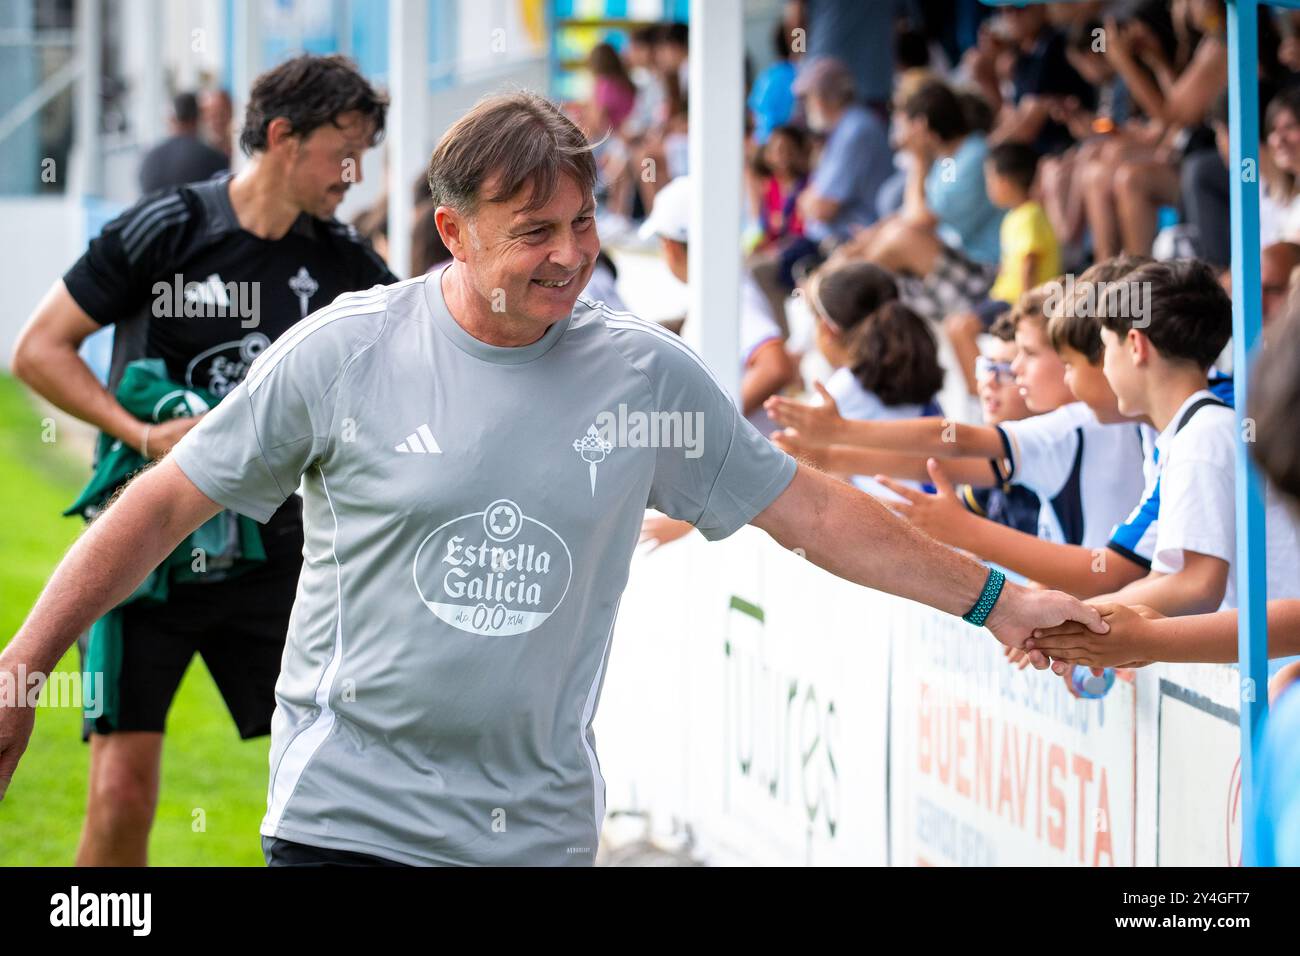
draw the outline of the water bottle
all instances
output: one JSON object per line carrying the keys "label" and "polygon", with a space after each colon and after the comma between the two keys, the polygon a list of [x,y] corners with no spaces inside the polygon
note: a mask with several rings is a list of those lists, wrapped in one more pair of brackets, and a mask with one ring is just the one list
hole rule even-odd
{"label": "water bottle", "polygon": [[1105,696],[1115,681],[1115,672],[1113,668],[1105,668],[1101,676],[1095,675],[1090,667],[1079,665],[1075,665],[1072,670],[1070,681],[1070,685],[1075,695],[1084,699],[1099,699]]}

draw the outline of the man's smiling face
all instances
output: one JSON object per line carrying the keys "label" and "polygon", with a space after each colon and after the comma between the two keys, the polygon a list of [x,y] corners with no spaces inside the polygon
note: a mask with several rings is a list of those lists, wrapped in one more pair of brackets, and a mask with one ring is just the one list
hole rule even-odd
{"label": "man's smiling face", "polygon": [[[567,317],[590,278],[600,247],[594,220],[595,199],[570,176],[560,176],[553,195],[540,207],[527,210],[533,186],[526,186],[517,194],[501,202],[483,201],[466,217],[450,211],[462,227],[460,247],[452,249],[467,267],[476,291],[492,312],[502,312],[516,323],[536,324],[538,337],[552,324]],[[492,196],[494,186],[490,181],[481,192]]]}

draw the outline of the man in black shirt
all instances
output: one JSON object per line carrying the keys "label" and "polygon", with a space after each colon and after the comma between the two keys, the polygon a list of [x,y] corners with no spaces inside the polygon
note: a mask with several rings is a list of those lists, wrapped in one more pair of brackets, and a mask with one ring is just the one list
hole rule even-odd
{"label": "man in black shirt", "polygon": [[199,109],[197,99],[192,93],[181,93],[174,98],[171,125],[172,135],[151,149],[142,160],[139,176],[141,192],[146,195],[170,187],[206,180],[229,168],[229,160],[225,155],[202,141],[198,134]]}
{"label": "man in black shirt", "polygon": [[[113,397],[125,365],[140,357],[161,358],[172,381],[223,396],[241,381],[255,356],[301,319],[344,293],[396,281],[384,263],[354,231],[332,217],[350,184],[361,180],[361,157],[383,134],[387,104],[344,57],[300,56],[256,79],[239,143],[252,160],[239,175],[186,185],[147,197],[113,221],[43,299],[21,335],[11,363],[14,373],[51,402],[152,459],[162,457],[198,420],[190,417],[149,425],[135,418]],[[275,686],[301,564],[303,543],[299,500],[292,496],[261,530],[267,562],[237,578],[174,584],[165,604],[138,602],[122,606],[121,672],[102,677],[114,681],[118,707],[114,720],[87,720],[91,754],[88,812],[76,860],[80,865],[143,865],[158,794],[162,734],[171,699],[194,652],[202,654],[243,738],[268,734]],[[108,323],[116,326],[109,388],[102,387],[76,351],[84,338]]]}

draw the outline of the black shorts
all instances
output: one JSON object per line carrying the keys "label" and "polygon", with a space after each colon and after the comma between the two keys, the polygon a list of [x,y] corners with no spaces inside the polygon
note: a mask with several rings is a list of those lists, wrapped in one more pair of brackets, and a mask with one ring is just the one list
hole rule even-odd
{"label": "black shorts", "polygon": [[117,730],[163,732],[173,697],[195,653],[202,656],[243,740],[268,734],[275,704],[274,687],[279,675],[290,616],[301,568],[301,526],[297,527],[296,550],[292,530],[273,541],[264,536],[268,557],[267,563],[223,582],[172,584],[167,603],[134,602],[122,608],[122,659],[117,681],[118,714],[115,723],[103,716],[83,719],[83,739]]}
{"label": "black shorts", "polygon": [[323,848],[287,841],[279,838],[262,836],[262,847],[268,867],[380,866],[385,867],[402,867],[408,865],[358,852]]}

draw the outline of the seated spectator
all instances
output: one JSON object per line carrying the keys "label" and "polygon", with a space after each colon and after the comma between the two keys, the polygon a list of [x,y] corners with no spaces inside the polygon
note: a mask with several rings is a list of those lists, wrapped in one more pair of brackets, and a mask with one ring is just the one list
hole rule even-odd
{"label": "seated spectator", "polygon": [[1151,27],[1156,18],[1137,14],[1121,23],[1113,18],[1106,21],[1106,54],[1140,110],[1164,131],[1159,143],[1136,149],[1116,163],[1116,157],[1099,157],[1090,164],[1085,185],[1087,217],[1097,258],[1108,258],[1121,250],[1134,255],[1149,255],[1156,232],[1159,207],[1177,205],[1180,198],[1180,164],[1213,144],[1213,136],[1204,123],[1215,97],[1227,82],[1227,48],[1221,3],[1216,0],[1194,0],[1202,33],[1185,66],[1178,66],[1167,41]]}
{"label": "seated spectator", "polygon": [[787,0],[784,16],[787,27],[805,29],[808,43],[808,62],[822,58],[833,58],[847,64],[852,71],[853,84],[862,103],[883,118],[889,104],[891,79],[894,71],[894,48],[891,41],[903,16],[916,8],[910,0],[868,0],[864,2],[846,2],[842,0]]}
{"label": "seated spectator", "polygon": [[[898,303],[896,283],[886,271],[865,262],[823,266],[808,279],[808,303],[817,321],[817,346],[834,370],[824,386],[817,382],[818,391],[838,408],[843,417],[860,420],[885,420],[942,414],[934,398],[942,384],[943,370],[939,364],[933,333],[915,313]],[[851,479],[858,488],[889,500],[895,497],[872,478],[858,474]]]}
{"label": "seated spectator", "polygon": [[[1300,242],[1300,86],[1291,86],[1280,91],[1269,101],[1263,126],[1267,149],[1261,153],[1261,241],[1266,244],[1279,241]],[[1215,127],[1220,136],[1220,154],[1226,156],[1226,123]],[[1265,168],[1271,168],[1272,176],[1265,174]]]}
{"label": "seated spectator", "polygon": [[199,138],[199,115],[198,102],[194,94],[186,92],[174,96],[169,124],[170,136],[145,153],[139,171],[139,183],[142,194],[148,194],[167,188],[209,179],[229,167],[228,157]]}
{"label": "seated spectator", "polygon": [[[743,415],[766,436],[775,427],[764,411],[763,401],[795,381],[797,372],[784,346],[785,337],[768,308],[766,299],[750,278],[742,271],[740,307],[740,361],[742,368],[740,404]],[[680,282],[689,283],[688,241],[690,210],[690,182],[688,177],[679,177],[660,190],[651,213],[640,229],[644,239],[657,238],[670,271]]]}
{"label": "seated spectator", "polygon": [[795,266],[802,261],[819,259],[825,250],[851,237],[855,230],[875,221],[875,194],[893,169],[885,126],[871,111],[855,102],[852,74],[840,61],[825,59],[806,64],[795,85],[795,92],[805,98],[805,114],[810,130],[827,138],[806,189],[802,193],[797,207],[804,224],[805,236],[759,258],[751,266],[754,277],[767,296],[772,313],[781,321],[784,316],[785,300],[795,287]]}
{"label": "seated spectator", "polygon": [[[1276,242],[1262,248],[1260,256],[1261,309],[1262,326],[1267,330],[1275,326],[1276,320],[1287,312],[1300,279],[1300,244],[1289,242]],[[1226,292],[1231,295],[1232,279],[1231,270],[1224,270],[1219,275],[1220,283]]]}
{"label": "seated spectator", "polygon": [[[635,183],[641,218],[651,208],[655,194],[661,185],[672,178],[668,171],[667,140],[677,135],[673,125],[685,108],[680,81],[675,67],[667,73],[660,65],[659,49],[666,41],[667,25],[656,24],[639,28],[631,33],[626,55],[628,74],[637,89],[633,109],[624,123],[628,152],[630,179]],[[620,216],[629,215],[633,208],[614,210]]]}
{"label": "seated spectator", "polygon": [[[1014,51],[1014,58],[1011,70],[1011,102],[1001,105],[999,122],[990,136],[991,143],[1014,142],[1030,145],[1040,154],[1060,153],[1074,142],[1068,127],[1052,117],[1052,106],[1069,99],[1089,110],[1096,106],[1096,90],[1079,75],[1066,55],[1066,37],[1050,25],[1046,8],[1040,4],[1022,7],[1006,7],[1000,13]],[[990,100],[997,107],[999,100]]]}
{"label": "seated spectator", "polygon": [[789,123],[794,115],[796,100],[793,87],[797,72],[791,47],[790,31],[779,21],[773,28],[773,44],[776,60],[759,73],[753,84],[747,103],[754,122],[754,142],[761,146],[766,144],[773,131]]}
{"label": "seated spectator", "polygon": [[1261,251],[1261,288],[1262,322],[1265,327],[1269,327],[1286,312],[1293,277],[1300,266],[1300,243],[1283,241],[1271,244]]}
{"label": "seated spectator", "polygon": [[784,125],[774,128],[760,155],[759,175],[755,179],[756,218],[762,231],[759,249],[772,249],[788,239],[803,237],[804,225],[798,209],[798,200],[807,183],[809,161],[807,137],[797,126]]}
{"label": "seated spectator", "polygon": [[[903,108],[912,94],[926,85],[939,80],[939,75],[928,69],[913,68],[899,75],[895,83],[891,117],[890,138],[891,145],[897,147],[904,135],[902,129]],[[893,160],[893,171],[877,191],[876,204],[877,218],[882,220],[896,213],[902,208],[910,163],[910,156],[906,151],[895,149]]]}
{"label": "seated spectator", "polygon": [[689,26],[682,22],[669,22],[658,29],[655,50],[655,64],[665,87],[667,98],[667,118],[688,113],[689,104]]}
{"label": "seated spectator", "polygon": [[[1217,269],[1227,272],[1231,257],[1228,97],[1226,89],[1217,98],[1207,118],[1215,137],[1216,150],[1200,150],[1183,159],[1180,176],[1181,197],[1194,248],[1198,255]],[[1290,140],[1296,130],[1293,107],[1300,107],[1300,89],[1278,93],[1269,101],[1261,100],[1261,134],[1263,138],[1258,156],[1260,243],[1265,246],[1290,236],[1300,239],[1300,197],[1297,193]]]}
{"label": "seated spectator", "polygon": [[624,133],[631,139],[636,140],[651,134],[664,122],[666,106],[664,85],[655,69],[654,54],[658,31],[657,26],[645,26],[630,32],[625,57],[628,74],[636,89],[633,108],[623,125]]}
{"label": "seated spectator", "polygon": [[637,89],[616,50],[608,42],[594,45],[588,56],[588,66],[593,78],[591,97],[584,109],[583,125],[595,145],[594,152],[598,165],[600,185],[607,191],[606,206],[610,212],[625,221],[631,212],[631,187],[628,148],[622,136],[622,127],[633,112]]}
{"label": "seated spectator", "polygon": [[634,108],[636,95],[636,86],[631,79],[617,51],[609,43],[598,43],[590,50],[587,66],[593,77],[592,94],[587,106],[588,123],[587,128],[592,140],[598,140],[604,136],[618,133]]}
{"label": "seated spectator", "polygon": [[[784,335],[772,316],[765,298],[749,276],[742,271],[741,282],[739,329],[740,361],[742,369],[739,405],[748,422],[766,436],[776,427],[763,408],[763,401],[797,380],[797,370],[785,348]],[[688,237],[690,212],[690,185],[688,177],[679,177],[663,187],[656,196],[651,213],[640,229],[644,239],[657,238],[670,271],[683,284],[689,281]],[[662,515],[647,517],[643,525],[641,541],[652,543],[652,549],[680,538],[692,531],[692,524]]]}
{"label": "seated spectator", "polygon": [[902,211],[862,232],[837,252],[837,256],[864,258],[900,275],[903,300],[925,317],[940,322],[946,314],[972,309],[986,297],[996,277],[1000,254],[999,235],[1002,213],[988,200],[983,167],[988,152],[983,134],[971,131],[960,98],[945,84],[935,82],[922,87],[909,98],[903,110],[901,147],[909,153],[909,177]]}
{"label": "seated spectator", "polygon": [[992,203],[1000,209],[1010,211],[1003,217],[1000,233],[1000,263],[998,275],[987,299],[970,312],[956,313],[945,318],[945,330],[972,395],[978,390],[973,370],[978,353],[977,336],[988,330],[994,320],[1026,291],[1060,274],[1060,257],[1054,233],[1041,204],[1030,198],[1039,158],[1032,148],[1018,143],[1003,143],[990,151],[984,170],[986,191]]}
{"label": "seated spectator", "polygon": [[1075,71],[1097,90],[1095,111],[1087,110],[1078,99],[1068,96],[1049,105],[1050,116],[1069,130],[1076,144],[1064,152],[1042,157],[1041,165],[1041,193],[1044,206],[1059,243],[1072,246],[1081,242],[1084,223],[1084,192],[1081,170],[1102,146],[1119,142],[1139,127],[1129,125],[1135,118],[1133,105],[1123,82],[1102,50],[1097,48],[1096,38],[1105,35],[1098,20],[1083,20],[1070,32],[1065,54]]}

